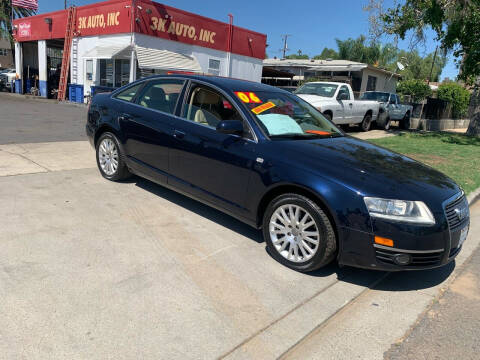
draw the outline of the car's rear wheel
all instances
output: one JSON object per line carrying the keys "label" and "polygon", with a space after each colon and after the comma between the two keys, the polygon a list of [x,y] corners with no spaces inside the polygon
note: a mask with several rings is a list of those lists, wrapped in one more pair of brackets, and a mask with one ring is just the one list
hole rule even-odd
{"label": "car's rear wheel", "polygon": [[109,180],[116,181],[122,180],[127,178],[131,175],[125,163],[124,158],[119,142],[115,135],[109,132],[104,132],[97,142],[96,149],[97,164],[102,176]]}
{"label": "car's rear wheel", "polygon": [[327,120],[332,121],[332,115],[330,113],[326,112],[327,113],[323,113],[323,115]]}
{"label": "car's rear wheel", "polygon": [[411,116],[409,112],[407,112],[401,122],[401,125],[402,129],[407,130],[409,130],[411,126]]}
{"label": "car's rear wheel", "polygon": [[328,264],[334,259],[336,251],[336,237],[331,223],[327,215],[315,202],[304,196],[296,194],[284,194],[271,201],[264,215],[263,224],[263,234],[270,254],[279,262],[297,271],[306,272],[312,271]]}
{"label": "car's rear wheel", "polygon": [[372,123],[372,117],[370,114],[366,114],[360,126],[362,131],[366,132],[370,130]]}

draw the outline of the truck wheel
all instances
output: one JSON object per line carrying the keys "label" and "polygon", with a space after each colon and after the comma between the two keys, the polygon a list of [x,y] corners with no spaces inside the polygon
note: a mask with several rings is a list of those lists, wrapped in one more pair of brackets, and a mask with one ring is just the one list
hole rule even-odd
{"label": "truck wheel", "polygon": [[384,129],[382,130],[388,131],[390,129],[391,125],[391,119],[388,117],[387,117],[384,122],[382,128]]}
{"label": "truck wheel", "polygon": [[409,112],[407,112],[404,117],[402,121],[401,122],[401,128],[405,130],[409,130],[411,125],[411,117]]}
{"label": "truck wheel", "polygon": [[369,131],[371,127],[372,121],[372,117],[370,114],[366,114],[360,126],[362,131],[365,132]]}

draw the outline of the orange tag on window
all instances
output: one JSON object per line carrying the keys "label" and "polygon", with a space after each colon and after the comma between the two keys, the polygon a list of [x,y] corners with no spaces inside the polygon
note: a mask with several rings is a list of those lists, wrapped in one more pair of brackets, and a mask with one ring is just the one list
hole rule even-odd
{"label": "orange tag on window", "polygon": [[235,93],[240,100],[245,103],[262,103],[262,102],[254,92],[235,92]]}
{"label": "orange tag on window", "polygon": [[316,134],[321,135],[331,135],[331,132],[323,131],[311,130],[307,130],[306,133]]}
{"label": "orange tag on window", "polygon": [[276,106],[275,104],[271,102],[268,102],[266,103],[256,107],[251,110],[254,114],[258,115],[259,114]]}

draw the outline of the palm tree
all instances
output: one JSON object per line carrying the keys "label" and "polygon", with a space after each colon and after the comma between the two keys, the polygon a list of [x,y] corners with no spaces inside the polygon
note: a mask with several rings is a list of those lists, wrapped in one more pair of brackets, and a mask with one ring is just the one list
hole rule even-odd
{"label": "palm tree", "polygon": [[11,48],[13,53],[14,45],[14,40],[12,34],[12,19],[30,16],[35,15],[36,11],[15,6],[12,7],[11,0],[0,0],[0,36],[9,39],[11,44]]}

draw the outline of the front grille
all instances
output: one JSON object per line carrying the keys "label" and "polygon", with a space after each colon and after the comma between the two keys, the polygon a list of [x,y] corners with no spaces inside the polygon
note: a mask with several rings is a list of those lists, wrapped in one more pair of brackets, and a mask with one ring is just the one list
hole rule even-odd
{"label": "front grille", "polygon": [[462,218],[457,215],[456,209],[461,211],[467,209],[466,211],[468,212],[468,203],[465,196],[461,196],[461,197],[453,201],[445,206],[445,211],[449,227],[451,231],[452,231],[459,227],[463,222],[467,218]]}
{"label": "front grille", "polygon": [[441,260],[443,252],[439,252],[411,253],[407,251],[402,251],[402,252],[391,250],[383,249],[376,248],[375,250],[377,259],[382,262],[390,264],[395,264],[394,257],[399,254],[403,254],[405,253],[410,255],[413,261],[407,266],[416,266],[420,267],[425,266],[430,266],[438,264]]}

